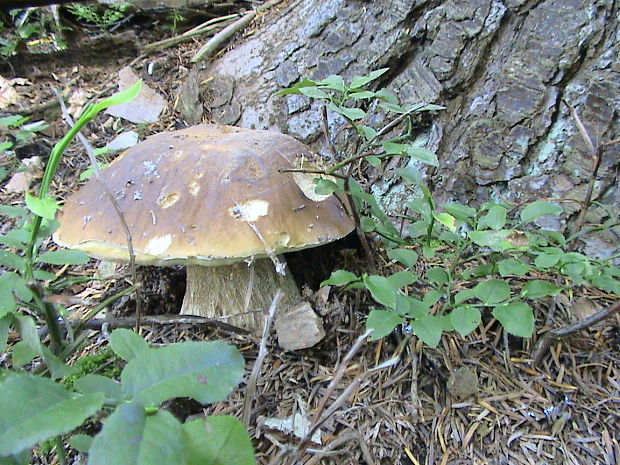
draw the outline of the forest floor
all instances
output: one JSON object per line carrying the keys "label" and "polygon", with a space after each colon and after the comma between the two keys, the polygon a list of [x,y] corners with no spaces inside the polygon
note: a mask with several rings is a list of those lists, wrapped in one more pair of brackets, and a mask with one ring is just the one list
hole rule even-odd
{"label": "forest floor", "polygon": [[[581,298],[595,309],[607,306],[613,297],[581,286],[544,301],[536,308],[538,329],[533,339],[508,338],[492,319],[466,337],[446,332],[437,348],[430,348],[414,337],[397,333],[375,342],[364,342],[345,363],[345,355],[364,332],[364,319],[371,302],[361,290],[345,292],[334,289],[311,289],[306,293],[324,319],[327,335],[316,347],[297,352],[283,352],[270,332],[268,351],[254,394],[249,428],[260,464],[285,463],[301,441],[295,434],[276,429],[285,419],[311,420],[319,404],[325,401],[329,414],[320,428],[320,444],[310,444],[303,463],[429,464],[620,464],[619,423],[620,387],[620,336],[617,316],[552,345],[537,367],[531,363],[536,343],[548,329],[565,326],[574,320],[571,303]],[[174,104],[191,68],[190,59],[206,39],[198,35],[193,41],[148,54],[143,52],[143,46],[174,34],[156,25],[133,25],[102,39],[112,41],[115,34],[131,34],[125,50],[109,46],[106,53],[74,52],[50,53],[44,56],[22,55],[3,64],[1,76],[15,92],[10,104],[0,107],[0,116],[18,114],[30,117],[32,122],[43,119],[50,125],[17,151],[20,160],[37,156],[45,163],[51,147],[67,130],[52,88],[58,91],[74,115],[90,100],[116,92],[119,71],[129,64],[150,88],[166,98],[165,108],[155,123],[135,124],[102,113],[83,133],[94,147],[102,147],[122,131],[135,130],[141,137],[185,126]],[[209,327],[180,324],[143,326],[142,334],[151,345],[188,340],[225,340],[237,346],[245,357],[248,374],[257,356],[260,338]],[[183,292],[183,270],[175,269],[140,269],[145,314],[178,314]],[[118,267],[111,278],[72,285],[62,293],[70,313],[77,319],[90,308],[82,302],[95,302],[128,285],[130,277],[127,267]],[[80,144],[73,143],[64,157],[53,185],[53,193],[62,200],[81,185],[79,176],[90,164]],[[246,392],[244,384],[225,401],[205,407],[191,402],[173,402],[168,407],[180,418],[203,413],[229,413],[241,417]],[[0,185],[0,200],[3,205],[23,205],[23,191],[6,189],[9,177]],[[106,317],[131,316],[136,304],[131,298],[117,302]],[[80,354],[97,353],[106,343],[106,333],[93,332],[89,346]],[[97,271],[98,263],[92,261],[87,265],[63,270],[73,276],[91,276]],[[361,250],[344,250],[338,255],[352,257],[361,271],[366,266]],[[379,246],[373,251],[387,270],[391,265]],[[11,171],[17,161],[4,158],[1,164]],[[40,172],[32,169],[32,181],[35,186]],[[260,18],[245,33],[251,33],[259,26]],[[39,453],[40,463],[48,463],[46,454]],[[327,386],[341,375],[333,390]],[[83,29],[86,42],[93,33]],[[209,122],[208,104],[203,121]]]}

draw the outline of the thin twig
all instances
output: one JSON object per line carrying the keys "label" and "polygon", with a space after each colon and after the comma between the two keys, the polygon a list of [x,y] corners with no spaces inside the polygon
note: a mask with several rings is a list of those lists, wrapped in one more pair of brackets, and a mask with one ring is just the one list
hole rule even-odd
{"label": "thin twig", "polygon": [[[599,146],[594,144],[587,130],[573,106],[565,100],[563,100],[564,104],[568,107],[578,129],[586,145],[589,154],[592,158],[592,169],[584,201],[576,223],[573,235],[577,233],[582,229],[586,215],[592,203],[592,198],[598,170],[602,160],[602,153]],[[568,245],[569,251],[574,249],[576,242],[573,242]]]}
{"label": "thin twig", "polygon": [[556,341],[571,335],[581,330],[588,328],[602,320],[607,318],[620,311],[620,301],[619,301],[583,320],[571,325],[557,329],[548,331],[539,342],[536,350],[532,364],[534,366],[538,366],[551,345]]}
{"label": "thin twig", "polygon": [[284,294],[278,288],[271,304],[267,316],[266,316],[259,348],[259,352],[251,373],[248,379],[243,406],[242,421],[246,428],[249,427],[252,404],[255,394],[257,384],[261,371],[264,360],[267,354],[267,343],[272,323],[275,317],[277,307]]}
{"label": "thin twig", "polygon": [[201,61],[208,58],[212,55],[230,38],[245,27],[256,17],[258,13],[266,10],[280,3],[283,0],[272,0],[272,1],[262,5],[232,23],[216,34],[192,57],[191,62],[194,63]]}
{"label": "thin twig", "polygon": [[[125,233],[128,248],[129,258],[129,266],[132,279],[134,286],[138,283],[132,236],[122,210],[115,197],[109,188],[102,180],[94,151],[91,145],[85,137],[78,131],[77,136],[84,147],[86,151],[93,169],[94,175],[96,180],[102,188],[106,196],[111,202],[116,212]],[[136,332],[139,332],[140,325],[140,321],[142,314],[142,302],[140,288],[136,287],[135,291],[136,309]],[[59,101],[61,107],[63,119],[71,128],[75,124],[57,90],[52,88]]]}
{"label": "thin twig", "polygon": [[[323,415],[326,408],[327,403],[344,375],[349,362],[362,346],[366,339],[372,332],[372,330],[368,330],[358,338],[342,360],[318,405],[312,421],[311,425],[297,448],[297,450],[290,464],[296,464],[304,454],[310,443],[313,435],[319,427],[322,422],[326,419]],[[361,377],[357,377],[345,391],[346,394],[353,390],[349,388],[357,386],[361,380]],[[339,399],[343,400],[347,398],[341,395],[331,406],[339,404]],[[330,413],[333,410],[329,409]]]}

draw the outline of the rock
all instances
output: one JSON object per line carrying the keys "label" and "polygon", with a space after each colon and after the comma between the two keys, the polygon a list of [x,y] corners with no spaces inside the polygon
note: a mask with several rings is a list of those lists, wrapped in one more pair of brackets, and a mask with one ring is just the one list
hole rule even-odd
{"label": "rock", "polygon": [[479,390],[478,383],[478,378],[475,370],[469,367],[464,366],[455,370],[451,375],[448,381],[447,387],[450,393],[458,399],[464,399],[470,396],[477,394]]}
{"label": "rock", "polygon": [[[107,111],[109,115],[120,117],[134,123],[151,123],[157,121],[166,104],[165,99],[159,94],[143,83],[140,91],[136,98],[130,102],[111,106]],[[132,86],[138,80],[138,76],[129,67],[125,67],[119,73],[119,91],[122,91]]]}
{"label": "rock", "polygon": [[276,331],[280,347],[288,351],[300,350],[314,346],[325,337],[325,333],[322,320],[316,314],[308,302],[303,302],[291,310],[277,317],[275,324]]}
{"label": "rock", "polygon": [[115,154],[125,150],[137,144],[139,137],[138,133],[134,131],[127,131],[122,133],[117,136],[111,141],[106,145],[107,148],[110,153]]}

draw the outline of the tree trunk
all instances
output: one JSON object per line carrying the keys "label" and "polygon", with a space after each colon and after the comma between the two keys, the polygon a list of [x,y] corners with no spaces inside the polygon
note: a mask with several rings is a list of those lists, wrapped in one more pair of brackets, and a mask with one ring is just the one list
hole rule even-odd
{"label": "tree trunk", "polygon": [[[212,117],[218,121],[247,127],[279,129],[313,145],[320,153],[329,154],[321,129],[321,108],[302,96],[275,97],[274,93],[306,77],[320,79],[334,73],[349,77],[383,67],[391,68],[379,84],[397,92],[402,102],[440,103],[448,108],[431,119],[422,121],[418,134],[439,155],[440,168],[426,171],[427,179],[438,200],[477,204],[498,198],[517,203],[546,197],[583,199],[593,164],[565,101],[575,108],[593,139],[601,143],[619,137],[620,84],[618,6],[613,0],[457,0],[425,1],[300,0],[275,14],[248,39],[241,41],[202,72],[213,89]],[[595,198],[616,213],[620,212],[620,188],[616,177],[620,148],[618,144],[602,148],[603,159],[595,189]],[[390,168],[386,170],[373,186],[389,213],[401,213],[408,194]],[[586,253],[609,255],[619,246],[620,228],[583,238]],[[561,222],[543,224],[548,227],[562,227],[579,212],[577,203],[563,203],[566,213]],[[606,218],[605,212],[593,210],[587,220],[598,224]],[[329,124],[334,130],[340,122],[334,118]]]}

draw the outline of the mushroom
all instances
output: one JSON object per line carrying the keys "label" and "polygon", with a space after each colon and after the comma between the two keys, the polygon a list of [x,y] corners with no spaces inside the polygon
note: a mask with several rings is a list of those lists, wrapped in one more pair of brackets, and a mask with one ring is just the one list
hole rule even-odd
{"label": "mushroom", "polygon": [[[161,266],[182,264],[187,267],[187,285],[181,313],[216,318],[235,316],[224,321],[252,330],[262,324],[262,315],[243,311],[267,308],[277,288],[282,288],[291,301],[298,297],[300,291],[278,254],[318,246],[347,235],[355,227],[341,200],[333,195],[325,196],[314,193],[313,174],[285,171],[306,166],[313,156],[306,146],[289,136],[275,132],[244,129],[235,127],[203,124],[176,131],[157,134],[127,150],[101,173],[101,179],[115,195],[131,232],[136,264]],[[125,234],[120,220],[98,183],[93,179],[67,199],[59,216],[60,226],[53,237],[58,245],[81,250],[97,259],[128,263],[129,257]]]}

